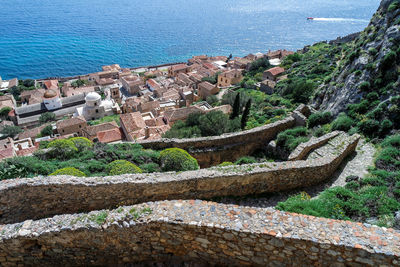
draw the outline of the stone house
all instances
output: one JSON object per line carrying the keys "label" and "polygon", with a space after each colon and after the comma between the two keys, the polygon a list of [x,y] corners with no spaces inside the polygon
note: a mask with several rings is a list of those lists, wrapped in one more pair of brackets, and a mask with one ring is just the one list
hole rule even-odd
{"label": "stone house", "polygon": [[143,137],[143,135],[140,130],[145,129],[146,125],[141,113],[139,112],[131,112],[133,113],[121,114],[120,116],[121,128],[125,136],[128,141],[134,141],[142,137]]}
{"label": "stone house", "polygon": [[176,76],[180,73],[188,73],[190,70],[190,66],[189,66],[186,64],[177,64],[179,65],[175,65],[168,68],[168,76],[171,77],[178,77]]}
{"label": "stone house", "polygon": [[119,129],[119,128],[118,124],[114,121],[110,122],[108,122],[96,125],[88,126],[87,127],[82,129],[82,136],[87,138],[91,140],[93,140],[97,137],[97,133],[100,132],[113,129]]}
{"label": "stone house", "polygon": [[273,81],[277,81],[278,77],[279,76],[283,74],[285,70],[281,67],[274,67],[265,71],[264,71],[263,75],[263,79],[265,80],[267,79]]}
{"label": "stone house", "polygon": [[265,93],[270,95],[274,93],[274,89],[276,84],[276,82],[267,79],[267,80],[262,81],[260,84],[260,91],[261,91]]}
{"label": "stone house", "polygon": [[204,101],[208,96],[217,94],[219,92],[219,88],[217,86],[206,81],[201,83],[198,86],[198,94]]}
{"label": "stone house", "polygon": [[121,94],[120,90],[118,86],[114,87],[113,86],[110,90],[111,98],[115,100],[117,103],[121,104]]}
{"label": "stone house", "polygon": [[57,131],[60,135],[64,135],[76,133],[81,136],[82,134],[82,130],[86,128],[87,127],[87,123],[86,119],[82,116],[76,116],[78,117],[73,117],[68,119],[57,121],[56,125],[57,129]]}
{"label": "stone house", "polygon": [[140,92],[141,88],[144,84],[144,82],[142,78],[138,76],[133,75],[129,75],[131,76],[128,76],[121,78],[121,81],[124,88],[131,94],[136,94]]}
{"label": "stone house", "polygon": [[121,142],[124,137],[123,133],[120,128],[115,128],[113,129],[107,130],[98,132],[96,137],[99,142],[104,143],[116,143]]}
{"label": "stone house", "polygon": [[6,95],[0,96],[0,109],[4,108],[5,107],[11,107],[9,108],[14,109],[16,106],[16,102],[13,96],[13,95],[9,94],[11,95]]}
{"label": "stone house", "polygon": [[243,79],[242,71],[240,70],[235,69],[222,73],[218,75],[218,86],[221,87],[225,87],[237,84]]}

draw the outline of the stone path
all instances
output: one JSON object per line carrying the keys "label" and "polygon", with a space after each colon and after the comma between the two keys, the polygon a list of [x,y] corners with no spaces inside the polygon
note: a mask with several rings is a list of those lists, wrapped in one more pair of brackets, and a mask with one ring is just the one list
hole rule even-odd
{"label": "stone path", "polygon": [[[231,203],[244,206],[263,207],[275,207],[278,202],[285,200],[292,195],[297,194],[303,191],[307,192],[311,197],[315,197],[324,190],[331,187],[339,186],[343,186],[346,184],[345,180],[348,175],[356,175],[363,178],[368,172],[368,167],[373,165],[374,157],[376,150],[374,146],[363,139],[360,139],[359,143],[356,149],[356,152],[343,162],[338,169],[333,175],[332,178],[324,183],[308,188],[304,188],[286,192],[265,194],[256,196],[236,197],[224,197],[214,200],[221,203]],[[328,151],[328,147],[322,147],[315,150],[307,157],[310,158],[314,158],[319,157]],[[328,144],[328,146],[336,145],[344,137],[339,135],[339,136],[331,140]]]}

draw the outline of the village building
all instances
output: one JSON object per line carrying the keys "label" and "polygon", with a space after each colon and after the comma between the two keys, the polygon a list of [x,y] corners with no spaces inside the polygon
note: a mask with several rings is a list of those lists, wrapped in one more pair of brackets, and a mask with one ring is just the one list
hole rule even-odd
{"label": "village building", "polygon": [[122,130],[119,128],[113,128],[113,129],[97,132],[97,137],[96,135],[97,140],[101,143],[112,143],[110,144],[116,143],[120,143],[124,138],[124,136]]}
{"label": "village building", "polygon": [[21,91],[20,98],[22,103],[32,105],[32,104],[41,103],[43,99],[43,96],[46,90],[44,89],[35,89],[33,90],[26,90],[22,92]]}
{"label": "village building", "polygon": [[2,95],[4,96],[0,96],[0,109],[5,108],[3,107],[8,107],[12,109],[14,109],[16,106],[16,102],[13,96],[14,95]]}
{"label": "village building", "polygon": [[92,93],[87,94],[85,98],[85,105],[77,108],[75,113],[74,116],[82,116],[87,120],[94,120],[106,116],[114,114],[114,105],[115,105],[112,100],[102,100],[100,95],[99,94],[95,92],[90,92]]}
{"label": "village building", "polygon": [[41,132],[46,126],[51,125],[50,123],[47,123],[30,129],[25,129],[18,135],[18,139],[25,139],[29,138],[34,139],[39,136]]}
{"label": "village building", "polygon": [[277,81],[278,77],[279,76],[283,74],[285,70],[281,67],[274,67],[265,71],[264,71],[263,75],[263,79],[265,80],[267,79],[273,81]]}
{"label": "village building", "polygon": [[17,78],[15,78],[8,80],[2,80],[1,76],[0,79],[0,91],[7,91],[13,87],[18,86],[19,83]]}
{"label": "village building", "polygon": [[76,95],[68,97],[61,98],[61,107],[57,109],[51,110],[47,109],[46,105],[42,102],[31,105],[24,105],[20,107],[15,108],[16,125],[24,127],[31,127],[37,125],[39,122],[40,115],[46,112],[52,111],[56,115],[56,119],[59,119],[65,116],[69,116],[74,114],[77,108],[81,107],[85,105],[85,97],[84,93],[79,95]]}
{"label": "village building", "polygon": [[153,79],[148,79],[146,82],[146,84],[150,90],[151,91],[159,90],[161,89],[161,85]]}
{"label": "village building", "polygon": [[133,113],[122,114],[120,115],[121,129],[122,129],[125,136],[128,141],[134,141],[145,136],[142,132],[141,130],[145,128],[146,126],[145,122],[140,112],[131,112]]}
{"label": "village building", "polygon": [[96,137],[97,139],[97,133],[109,130],[115,129],[119,129],[119,128],[118,124],[114,121],[110,122],[107,122],[95,125],[90,126],[86,126],[88,127],[82,129],[82,136],[88,138],[88,139],[93,141]]}
{"label": "village building", "polygon": [[269,51],[267,54],[267,58],[271,60],[274,59],[280,59],[280,60],[284,58],[289,55],[294,54],[294,52],[292,51],[282,50],[279,50],[275,51]]}
{"label": "village building", "polygon": [[219,88],[217,86],[206,81],[207,82],[203,82],[198,85],[198,93],[199,97],[201,97],[204,101],[208,96],[216,94],[219,92]]}
{"label": "village building", "polygon": [[131,76],[128,76],[121,78],[121,81],[123,86],[128,92],[131,95],[139,93],[141,90],[141,86],[145,85],[144,84],[144,82],[142,78],[138,76],[133,75],[129,75]]}
{"label": "village building", "polygon": [[267,79],[267,80],[262,81],[260,84],[260,91],[261,91],[265,93],[270,95],[274,93],[274,89],[276,84],[276,82]]}
{"label": "village building", "polygon": [[96,87],[92,86],[87,86],[77,87],[75,88],[70,85],[70,83],[66,82],[63,86],[61,90],[64,96],[67,97],[75,95],[88,93],[93,92],[96,90]]}
{"label": "village building", "polygon": [[179,65],[175,65],[168,68],[168,76],[171,77],[178,77],[176,76],[180,73],[188,73],[190,70],[190,66],[189,66],[186,64],[177,64]]}
{"label": "village building", "polygon": [[111,88],[110,89],[110,95],[113,100],[119,104],[121,104],[121,100],[122,96],[119,88],[117,85],[115,88],[115,86]]}
{"label": "village building", "polygon": [[240,70],[232,69],[234,70],[230,70],[218,75],[218,86],[221,87],[225,87],[240,83],[240,82],[243,78],[242,71]]}
{"label": "village building", "polygon": [[49,90],[57,90],[59,89],[58,84],[58,80],[47,80],[43,82],[44,87]]}
{"label": "village building", "polygon": [[68,119],[62,120],[57,121],[56,125],[57,129],[57,131],[60,135],[64,135],[77,133],[78,135],[82,135],[82,130],[86,128],[87,127],[87,123],[86,119],[82,116],[76,116],[78,117],[73,117]]}

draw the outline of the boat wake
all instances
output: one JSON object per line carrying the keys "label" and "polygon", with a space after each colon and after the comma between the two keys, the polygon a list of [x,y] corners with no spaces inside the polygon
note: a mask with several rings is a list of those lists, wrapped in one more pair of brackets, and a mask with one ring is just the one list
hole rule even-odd
{"label": "boat wake", "polygon": [[312,18],[313,21],[322,21],[339,22],[369,22],[368,20],[360,19],[344,18]]}

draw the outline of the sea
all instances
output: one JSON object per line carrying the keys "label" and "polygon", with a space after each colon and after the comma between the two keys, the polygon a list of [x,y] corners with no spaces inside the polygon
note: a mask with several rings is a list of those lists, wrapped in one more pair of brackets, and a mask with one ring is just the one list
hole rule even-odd
{"label": "sea", "polygon": [[[253,53],[277,49],[295,50],[322,40],[331,40],[341,36],[360,31],[368,25],[370,19],[379,6],[380,0],[146,0],[0,0],[0,75],[4,80],[16,77],[21,79],[70,76],[100,71],[102,65],[117,63],[124,67],[136,67],[185,61],[192,56],[201,54],[242,56]],[[306,20],[313,16],[316,20]]]}

